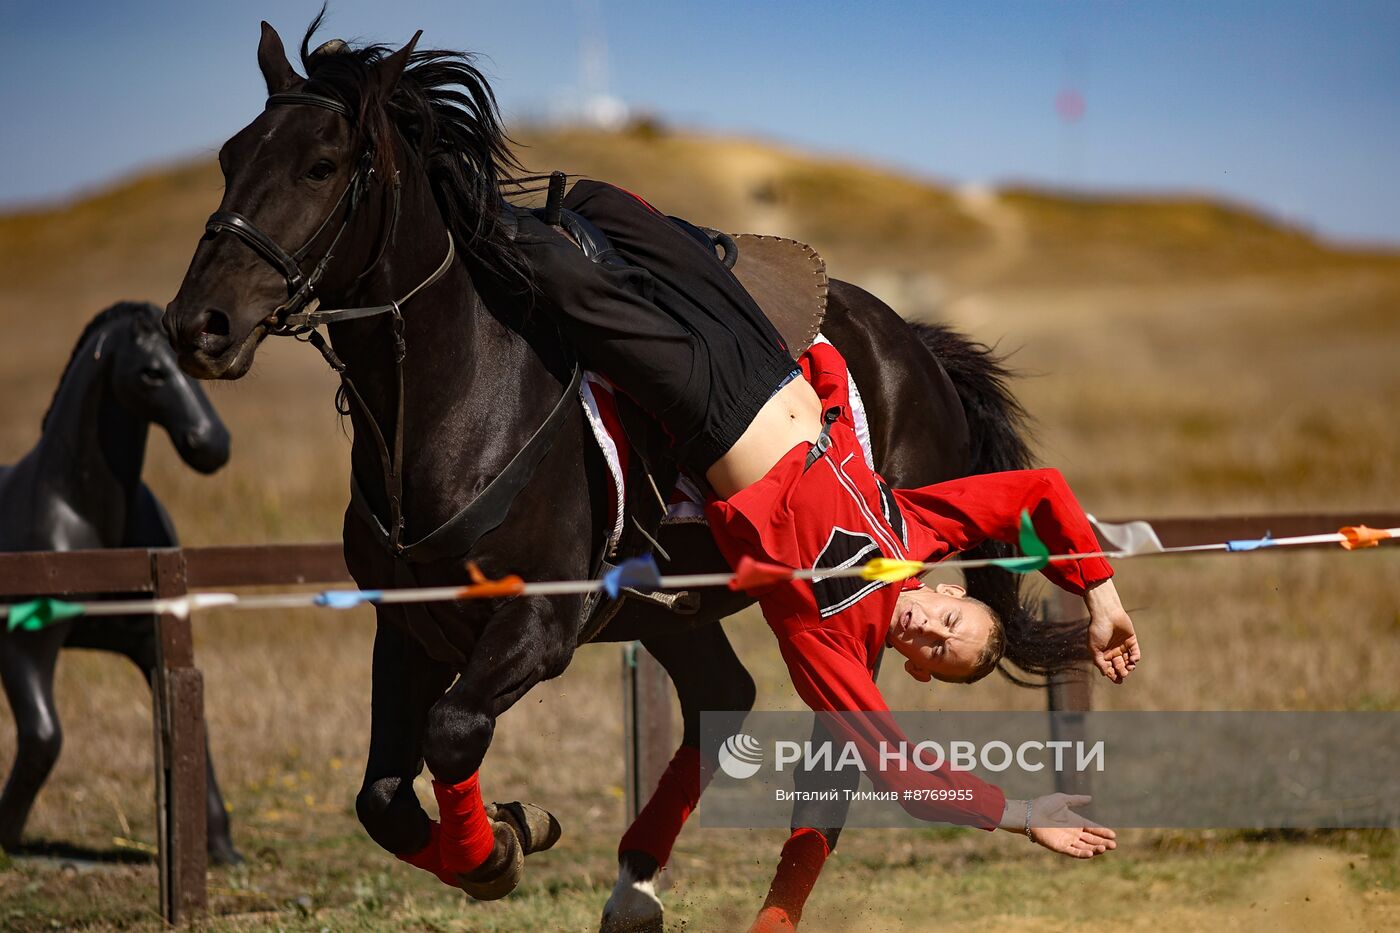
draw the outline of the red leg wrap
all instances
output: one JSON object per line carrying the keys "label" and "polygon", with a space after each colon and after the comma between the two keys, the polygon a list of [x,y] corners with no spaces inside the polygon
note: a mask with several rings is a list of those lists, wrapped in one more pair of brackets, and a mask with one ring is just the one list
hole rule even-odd
{"label": "red leg wrap", "polygon": [[803,908],[830,852],[825,836],[815,828],[800,828],[793,833],[783,847],[780,862],[763,908],[751,931],[757,933],[794,929],[800,920]]}
{"label": "red leg wrap", "polygon": [[455,875],[444,868],[442,864],[440,844],[441,840],[440,826],[437,821],[430,821],[430,837],[428,843],[419,851],[410,855],[398,855],[397,858],[413,866],[432,873],[447,885],[456,886]]}
{"label": "red leg wrap", "polygon": [[689,815],[696,807],[708,775],[702,781],[700,752],[697,747],[683,745],[677,750],[649,800],[622,838],[618,854],[628,851],[639,851],[651,856],[661,867],[666,865],[673,845]]}
{"label": "red leg wrap", "polygon": [[435,796],[438,802],[441,820],[439,849],[442,869],[450,873],[467,873],[480,866],[492,853],[494,846],[493,829],[485,811],[479,787],[479,773],[456,785],[447,785],[436,780],[432,782]]}
{"label": "red leg wrap", "polygon": [[796,925],[785,911],[776,907],[766,907],[761,910],[753,924],[750,928],[749,933],[788,933],[796,930]]}

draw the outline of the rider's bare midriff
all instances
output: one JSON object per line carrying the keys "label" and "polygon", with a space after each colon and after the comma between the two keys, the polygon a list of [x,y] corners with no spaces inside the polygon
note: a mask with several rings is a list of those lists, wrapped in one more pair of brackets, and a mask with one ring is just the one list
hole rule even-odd
{"label": "rider's bare midriff", "polygon": [[822,407],[820,399],[805,378],[795,378],[781,389],[761,408],[749,426],[730,450],[709,468],[705,477],[719,496],[726,499],[761,479],[797,444],[815,442],[820,433],[822,424]]}

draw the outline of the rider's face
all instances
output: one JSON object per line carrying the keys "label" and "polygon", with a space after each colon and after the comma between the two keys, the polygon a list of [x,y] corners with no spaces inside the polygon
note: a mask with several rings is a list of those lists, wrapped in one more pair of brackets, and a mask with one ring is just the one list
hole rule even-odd
{"label": "rider's face", "polygon": [[940,584],[934,587],[906,591],[898,598],[889,634],[889,643],[906,658],[905,670],[922,683],[934,679],[960,681],[972,674],[994,628],[992,616],[982,603],[968,598],[963,587],[952,584]]}

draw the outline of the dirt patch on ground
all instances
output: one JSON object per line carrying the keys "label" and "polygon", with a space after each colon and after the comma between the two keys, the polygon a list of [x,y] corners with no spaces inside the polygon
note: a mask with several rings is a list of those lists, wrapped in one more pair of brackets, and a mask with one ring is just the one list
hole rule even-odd
{"label": "dirt patch on ground", "polygon": [[[1135,909],[1131,901],[1116,896],[1110,904],[1095,904],[1091,896],[1083,901],[1086,915],[1081,922],[1011,915],[987,917],[970,925],[969,930],[1059,931],[1079,929],[1097,923],[1106,912],[1116,929],[1189,931],[1228,929],[1248,933],[1318,933],[1322,931],[1381,930],[1400,928],[1400,894],[1382,889],[1365,890],[1351,878],[1360,856],[1310,846],[1279,851],[1254,875],[1243,879],[1238,891],[1215,902],[1199,902],[1168,906],[1156,903],[1148,910]],[[926,929],[920,923],[893,929]]]}

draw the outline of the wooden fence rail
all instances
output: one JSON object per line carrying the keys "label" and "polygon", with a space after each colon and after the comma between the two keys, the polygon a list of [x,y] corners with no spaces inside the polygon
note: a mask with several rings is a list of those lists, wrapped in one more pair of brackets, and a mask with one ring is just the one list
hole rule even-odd
{"label": "wooden fence rail", "polygon": [[[180,596],[191,590],[317,584],[341,584],[350,580],[339,543],[57,552],[0,553],[0,602],[36,596],[129,595]],[[206,870],[205,754],[202,675],[194,663],[190,619],[164,613],[156,617],[160,656],[153,699],[161,915],[170,923],[189,923],[206,909]],[[658,664],[637,644],[622,649],[629,819],[644,802],[674,750],[668,683]],[[1266,533],[1281,536],[1330,531],[1347,524],[1365,523],[1374,527],[1400,527],[1400,511],[1353,514],[1284,514],[1151,520],[1165,546],[1259,537]],[[1088,671],[1072,671],[1048,684],[1047,703],[1050,710],[1085,711],[1091,704]],[[1045,611],[1063,616],[1083,611],[1075,600],[1056,599]]]}

